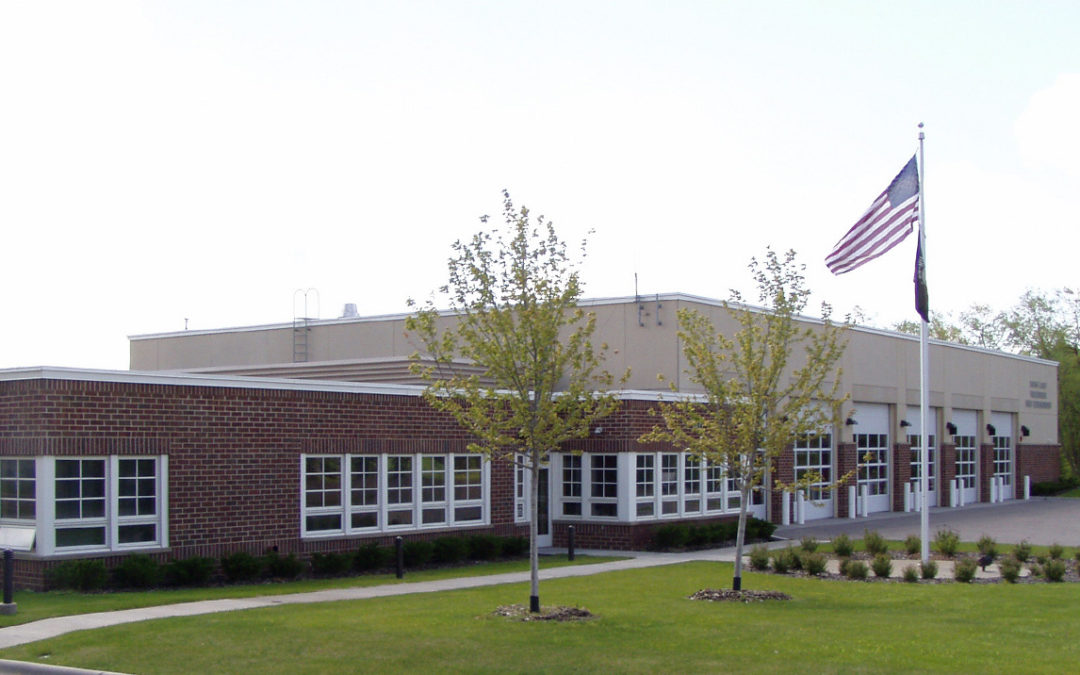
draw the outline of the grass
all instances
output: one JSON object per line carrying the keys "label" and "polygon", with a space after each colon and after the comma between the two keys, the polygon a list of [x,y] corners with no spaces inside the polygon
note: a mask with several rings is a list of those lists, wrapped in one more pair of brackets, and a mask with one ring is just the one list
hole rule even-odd
{"label": "grass", "polygon": [[1056,495],[1057,497],[1074,498],[1080,498],[1080,487],[1076,487]]}
{"label": "grass", "polygon": [[543,581],[540,595],[545,604],[581,605],[598,616],[584,623],[522,623],[491,616],[496,605],[523,602],[529,593],[525,583],[440,593],[264,609],[153,621],[77,633],[0,652],[0,657],[138,673],[238,672],[282,673],[365,672],[774,672],[778,671],[849,672],[1070,672],[1080,656],[1080,584],[1053,585],[879,584],[827,581],[749,573],[743,579],[746,588],[779,590],[794,596],[792,601],[749,604],[689,601],[685,597],[702,588],[730,586],[731,564],[702,562]]}
{"label": "grass", "polygon": [[[72,591],[51,591],[47,592],[17,591],[13,599],[18,606],[17,615],[0,617],[0,628],[55,617],[206,600],[289,594],[340,588],[362,587],[436,580],[470,576],[479,576],[528,571],[530,562],[524,559],[407,572],[403,580],[397,580],[394,574],[378,574],[278,583],[271,582],[198,588],[182,588],[145,591],[91,593],[85,594]],[[564,555],[541,556],[540,569],[570,565],[602,563],[626,558],[618,556],[603,557],[578,555],[573,563]]]}

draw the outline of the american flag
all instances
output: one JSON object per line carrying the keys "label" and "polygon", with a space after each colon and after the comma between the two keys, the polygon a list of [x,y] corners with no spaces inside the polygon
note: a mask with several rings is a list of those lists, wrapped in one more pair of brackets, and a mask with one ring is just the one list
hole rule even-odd
{"label": "american flag", "polygon": [[916,155],[910,160],[882,194],[878,196],[867,211],[834,247],[826,259],[826,266],[836,275],[848,272],[884,254],[903,240],[912,230],[914,224],[918,222],[919,200],[919,179]]}

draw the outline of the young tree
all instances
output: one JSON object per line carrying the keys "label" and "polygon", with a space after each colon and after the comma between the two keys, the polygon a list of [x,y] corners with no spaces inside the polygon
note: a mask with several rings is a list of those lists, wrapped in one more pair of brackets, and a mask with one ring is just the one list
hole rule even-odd
{"label": "young tree", "polygon": [[[581,289],[578,273],[550,222],[539,216],[534,225],[527,208],[516,209],[504,190],[505,230],[477,233],[469,242],[456,241],[449,263],[449,283],[439,290],[449,302],[449,312],[439,313],[432,300],[406,321],[406,329],[418,337],[424,351],[413,356],[412,370],[430,383],[424,397],[434,408],[448,413],[477,439],[468,449],[527,469],[531,478],[530,520],[531,612],[540,611],[537,540],[539,475],[550,454],[568,441],[587,437],[595,421],[616,409],[617,399],[610,392],[614,378],[601,367],[605,346],[592,344],[596,317],[578,307]],[[482,373],[457,367],[464,362],[478,366]]]}
{"label": "young tree", "polygon": [[[747,509],[753,489],[763,483],[772,462],[799,437],[817,434],[836,420],[843,398],[839,393],[841,371],[838,366],[845,344],[841,329],[830,322],[830,306],[823,304],[821,325],[796,320],[807,303],[809,293],[804,284],[803,266],[796,263],[794,250],[780,258],[770,249],[761,263],[755,258],[750,265],[764,310],[747,308],[736,291],[725,307],[740,328],[731,336],[720,334],[709,319],[695,310],[679,310],[679,331],[689,379],[703,390],[702,396],[680,396],[676,401],[662,402],[658,409],[664,423],[642,437],[645,442],[668,442],[722,469],[741,492],[733,588],[741,591],[741,571]],[[819,476],[806,476],[805,481],[821,480]]]}

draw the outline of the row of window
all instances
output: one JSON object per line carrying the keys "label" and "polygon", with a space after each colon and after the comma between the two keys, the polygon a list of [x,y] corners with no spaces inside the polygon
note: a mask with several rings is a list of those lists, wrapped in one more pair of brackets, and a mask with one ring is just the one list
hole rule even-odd
{"label": "row of window", "polygon": [[11,526],[36,528],[38,553],[84,550],[118,550],[166,545],[167,511],[164,490],[167,461],[165,457],[111,457],[88,458],[7,458],[0,460],[0,523]]}
{"label": "row of window", "polygon": [[302,486],[302,535],[336,535],[374,532],[386,530],[485,524],[489,521],[487,504],[489,467],[481,455],[307,455],[301,458]]}

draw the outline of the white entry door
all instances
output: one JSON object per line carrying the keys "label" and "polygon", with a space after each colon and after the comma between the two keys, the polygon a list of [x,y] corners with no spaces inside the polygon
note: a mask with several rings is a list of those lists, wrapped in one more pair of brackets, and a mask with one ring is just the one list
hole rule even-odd
{"label": "white entry door", "polygon": [[857,482],[860,499],[865,487],[868,512],[891,511],[889,488],[889,423],[888,406],[879,404],[856,404],[855,418],[857,424],[855,438],[857,457]]}
{"label": "white entry door", "polygon": [[807,436],[796,440],[794,447],[795,479],[798,480],[811,473],[819,475],[821,479],[810,485],[804,503],[806,520],[829,518],[834,516],[833,491],[825,487],[833,481],[833,461],[834,455],[831,431],[820,434]]}
{"label": "white entry door", "polygon": [[955,465],[958,488],[964,504],[971,504],[978,501],[978,483],[977,479],[978,459],[977,432],[977,412],[968,410],[954,410],[951,418],[957,429],[954,439],[956,455]]}
{"label": "white entry door", "polygon": [[991,424],[994,428],[992,440],[994,451],[994,477],[1000,481],[1000,499],[1007,500],[1015,498],[1014,461],[1012,423],[1012,415],[1007,413],[991,413]]}

